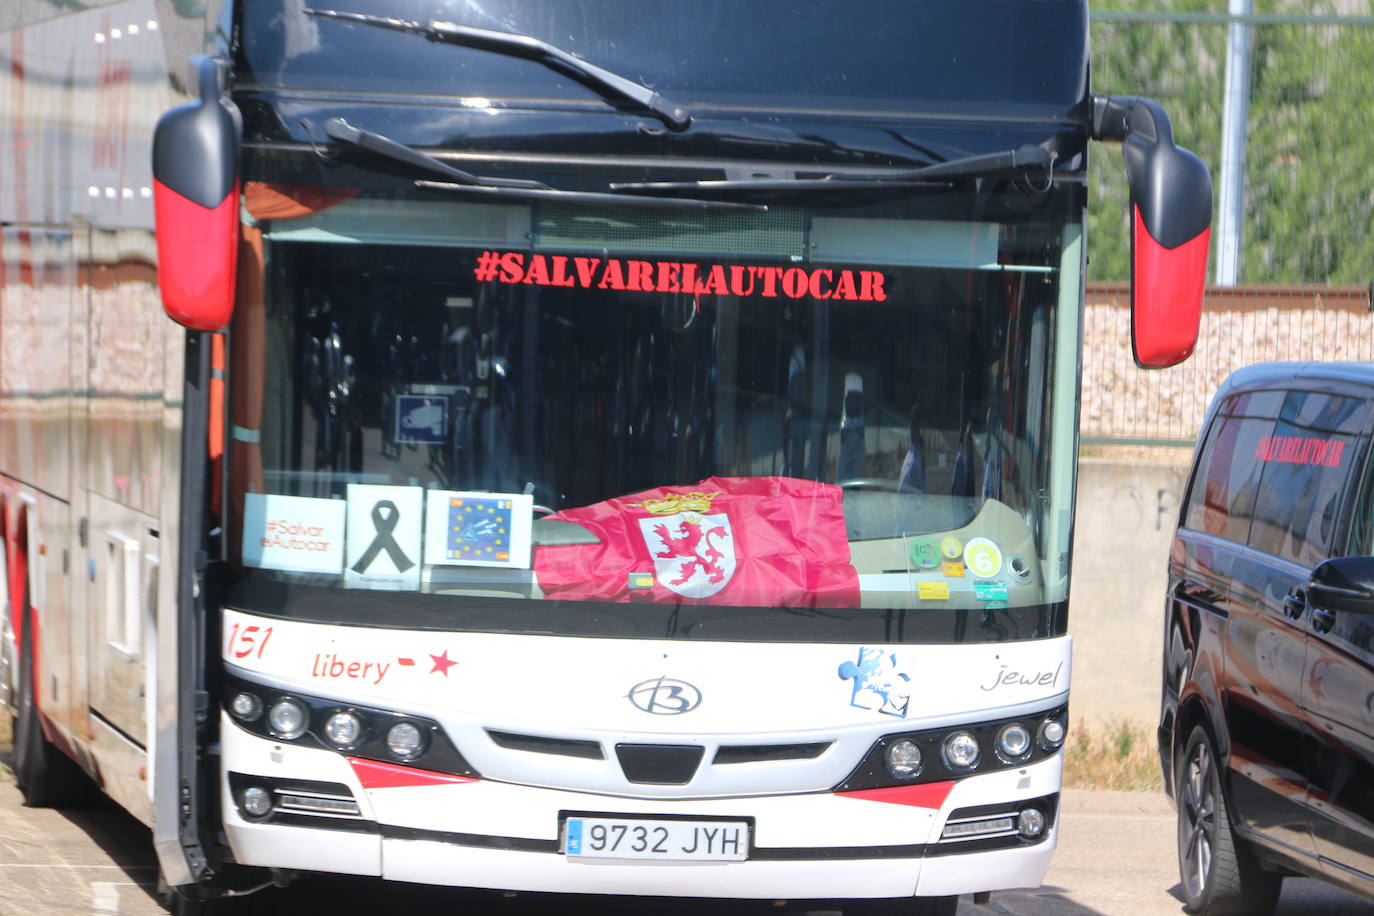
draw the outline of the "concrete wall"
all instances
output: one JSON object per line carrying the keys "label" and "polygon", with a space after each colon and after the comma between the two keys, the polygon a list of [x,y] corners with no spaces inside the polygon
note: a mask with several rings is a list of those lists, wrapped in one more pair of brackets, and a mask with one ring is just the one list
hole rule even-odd
{"label": "concrete wall", "polygon": [[1158,721],[1162,649],[1162,619],[1167,576],[1167,559],[1187,478],[1191,450],[1170,448],[1119,449],[1094,455],[1086,449],[1080,465],[1070,601],[1069,628],[1074,640],[1074,661],[1070,708],[1074,722],[1084,721],[1091,725],[1121,718],[1152,728]]}

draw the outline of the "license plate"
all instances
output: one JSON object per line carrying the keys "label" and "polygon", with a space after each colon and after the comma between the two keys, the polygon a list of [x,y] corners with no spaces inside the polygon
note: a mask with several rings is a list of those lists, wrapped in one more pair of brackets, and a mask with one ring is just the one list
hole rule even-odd
{"label": "license plate", "polygon": [[579,817],[566,818],[564,833],[564,853],[571,858],[590,858],[668,861],[742,861],[747,859],[749,844],[749,824],[743,821],[705,821],[637,819],[613,817]]}

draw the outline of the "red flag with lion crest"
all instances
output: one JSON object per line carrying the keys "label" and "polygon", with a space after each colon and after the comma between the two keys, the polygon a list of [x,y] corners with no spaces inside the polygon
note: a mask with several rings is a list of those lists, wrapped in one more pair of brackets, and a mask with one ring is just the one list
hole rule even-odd
{"label": "red flag with lion crest", "polygon": [[712,477],[693,485],[659,488],[557,513],[548,518],[576,523],[595,535],[600,543],[537,547],[535,558],[536,577],[545,597],[568,600],[630,601],[635,600],[751,606],[857,606],[859,597],[858,577],[851,564],[840,489],[834,485],[783,477],[737,478]]}

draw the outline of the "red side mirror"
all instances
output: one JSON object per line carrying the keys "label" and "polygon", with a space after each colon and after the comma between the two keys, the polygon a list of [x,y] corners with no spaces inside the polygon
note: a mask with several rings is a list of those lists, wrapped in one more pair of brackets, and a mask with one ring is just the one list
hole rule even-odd
{"label": "red side mirror", "polygon": [[191,60],[199,81],[199,100],[167,110],[157,122],[153,142],[153,176],[159,283],[165,311],[173,320],[193,329],[211,331],[224,327],[231,317],[234,303],[239,219],[238,164],[242,121],[236,108],[221,90],[219,65],[209,57],[198,56]]}
{"label": "red side mirror", "polygon": [[1132,342],[1134,359],[1141,368],[1165,368],[1186,360],[1196,346],[1207,267],[1212,207],[1212,185],[1207,166],[1192,152],[1174,145],[1170,120],[1159,104],[1148,99],[1096,97],[1094,101],[1094,138],[1121,141],[1130,189],[1132,218],[1131,249]]}

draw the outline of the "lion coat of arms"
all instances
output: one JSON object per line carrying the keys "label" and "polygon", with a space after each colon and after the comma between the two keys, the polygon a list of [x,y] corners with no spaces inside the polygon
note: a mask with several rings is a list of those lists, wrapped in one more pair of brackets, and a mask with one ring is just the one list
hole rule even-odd
{"label": "lion coat of arms", "polygon": [[653,559],[657,581],[666,588],[686,598],[698,599],[710,597],[720,591],[728,584],[736,569],[736,558],[733,534],[728,516],[724,513],[703,514],[690,511],[684,511],[669,515],[656,515],[639,519],[639,526],[646,545]]}

